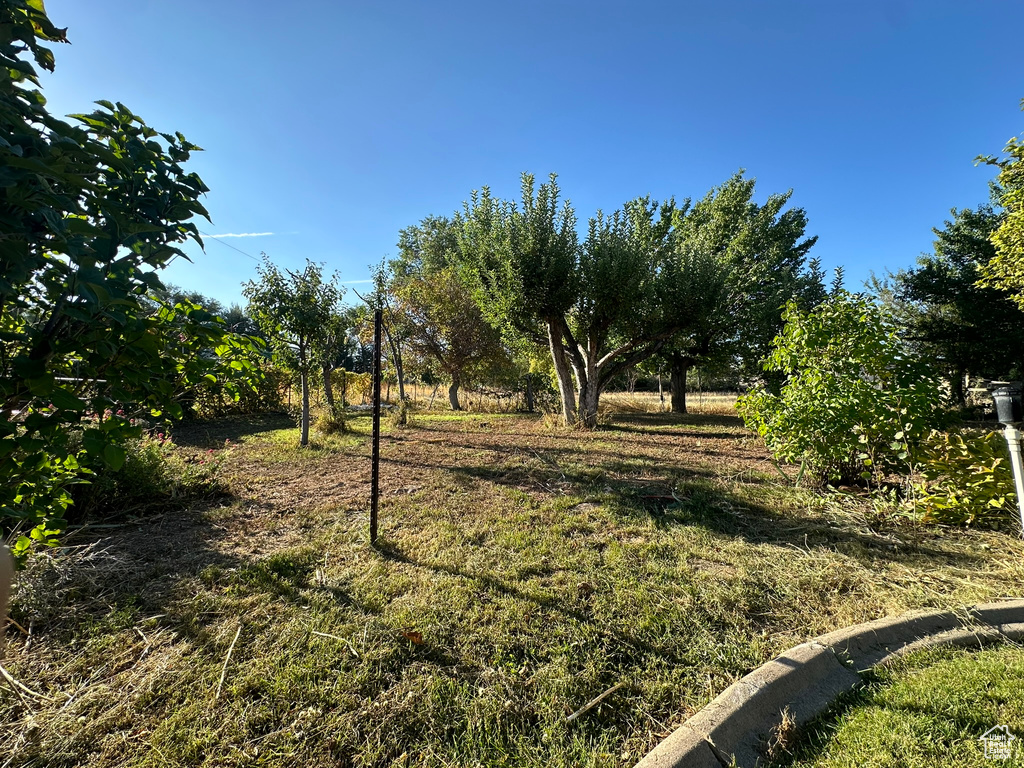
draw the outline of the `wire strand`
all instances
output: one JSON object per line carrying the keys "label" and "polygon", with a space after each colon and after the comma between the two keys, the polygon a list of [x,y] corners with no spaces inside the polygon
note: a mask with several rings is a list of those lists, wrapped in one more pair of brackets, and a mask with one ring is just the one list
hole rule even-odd
{"label": "wire strand", "polygon": [[200,234],[204,237],[208,238],[234,250],[251,259],[259,263],[259,259],[229,243],[225,242],[216,236],[210,235],[200,230]]}

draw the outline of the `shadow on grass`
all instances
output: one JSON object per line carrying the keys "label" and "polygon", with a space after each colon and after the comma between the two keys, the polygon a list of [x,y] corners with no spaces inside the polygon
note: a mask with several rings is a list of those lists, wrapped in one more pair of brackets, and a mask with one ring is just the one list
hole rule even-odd
{"label": "shadow on grass", "polygon": [[223,447],[225,441],[242,442],[248,437],[262,433],[284,429],[295,428],[296,419],[284,412],[271,413],[233,416],[204,421],[187,421],[175,426],[172,433],[174,442],[181,446],[205,449]]}
{"label": "shadow on grass", "polygon": [[[39,564],[44,569],[34,576],[30,565],[22,592],[14,602],[12,612],[16,620],[35,623],[38,629],[49,630],[59,637],[75,637],[82,628],[119,613],[132,617],[158,616],[160,626],[209,642],[205,634],[198,630],[188,596],[180,593],[182,585],[208,571],[233,572],[241,566],[242,558],[219,551],[217,543],[229,535],[224,528],[213,523],[196,505],[127,523],[86,526],[65,538],[66,550],[56,550],[49,562]],[[53,588],[45,600],[31,592],[49,584]],[[60,610],[51,610],[46,601],[52,601]]]}
{"label": "shadow on grass", "polygon": [[[627,431],[654,432],[658,434],[672,434],[665,431],[663,427],[680,427],[691,426],[700,427],[743,428],[744,424],[742,418],[732,415],[708,414],[641,413],[614,413],[610,424],[603,429]],[[729,437],[736,436],[730,432]]]}
{"label": "shadow on grass", "polygon": [[[717,534],[756,543],[791,547],[803,551],[838,550],[866,564],[878,559],[905,561],[914,557],[931,558],[948,564],[971,567],[984,558],[965,552],[932,548],[918,537],[872,530],[863,520],[833,521],[806,515],[781,514],[755,498],[778,481],[758,472],[744,472],[740,484],[752,493],[724,491],[721,458],[738,458],[726,450],[691,450],[693,462],[686,464],[661,456],[588,445],[574,433],[522,435],[523,441],[502,443],[489,434],[446,433],[456,439],[442,441],[429,456],[404,453],[384,460],[395,465],[443,471],[458,479],[559,495],[569,494],[610,504],[616,513],[625,518],[650,519],[660,530],[682,525],[700,526]],[[736,416],[658,414],[627,414],[616,418],[619,423],[607,429],[612,432],[630,432],[638,435],[710,437],[707,433],[659,429],[659,425],[675,427],[739,427],[743,422]],[[720,439],[740,441],[743,433],[715,433]],[[475,461],[470,463],[454,452],[469,452]],[[479,453],[488,452],[495,460],[481,462]],[[515,440],[518,435],[504,432],[500,437]],[[586,434],[600,438],[601,431]]]}
{"label": "shadow on grass", "polygon": [[540,608],[551,611],[590,627],[595,635],[603,635],[637,652],[661,656],[670,662],[683,663],[685,659],[666,654],[665,648],[655,646],[620,630],[608,627],[587,613],[570,605],[566,599],[535,595],[521,589],[514,584],[496,577],[489,573],[472,572],[455,565],[422,560],[410,555],[389,541],[379,541],[374,547],[387,560],[473,582],[488,590],[508,597],[533,603]]}
{"label": "shadow on grass", "polygon": [[[916,541],[876,532],[862,524],[841,525],[831,521],[803,516],[784,515],[742,494],[722,490],[715,481],[721,477],[713,468],[673,467],[658,477],[650,477],[650,462],[611,453],[614,460],[583,466],[567,466],[547,462],[541,467],[478,465],[459,466],[447,468],[454,475],[511,487],[539,487],[550,492],[600,499],[622,518],[647,519],[663,531],[678,526],[698,526],[723,536],[742,539],[751,543],[792,547],[802,551],[838,551],[865,562],[877,559],[904,561],[911,557],[920,556],[967,568],[983,562],[982,556],[959,551],[941,550]],[[773,484],[766,478],[746,478],[744,485],[763,487]]]}

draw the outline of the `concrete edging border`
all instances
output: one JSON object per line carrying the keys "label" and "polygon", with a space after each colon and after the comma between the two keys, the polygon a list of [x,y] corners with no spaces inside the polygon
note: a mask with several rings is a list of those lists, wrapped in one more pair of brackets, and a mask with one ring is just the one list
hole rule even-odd
{"label": "concrete edging border", "polygon": [[977,646],[1003,639],[1019,640],[1024,637],[1024,599],[1009,599],[965,608],[959,611],[913,612],[840,629],[793,647],[736,682],[672,733],[640,761],[634,768],[727,768],[735,763],[740,768],[755,768],[764,763],[760,747],[781,722],[786,708],[799,726],[824,712],[839,695],[853,689],[862,681],[859,673],[908,653],[939,645]]}

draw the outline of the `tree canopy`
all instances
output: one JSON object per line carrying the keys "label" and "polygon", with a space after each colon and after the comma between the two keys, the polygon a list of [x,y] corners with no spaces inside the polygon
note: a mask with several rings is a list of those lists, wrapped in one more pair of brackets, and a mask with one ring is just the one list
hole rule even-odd
{"label": "tree canopy", "polygon": [[399,244],[399,257],[390,262],[392,276],[388,290],[395,295],[396,311],[401,314],[408,329],[407,340],[412,352],[430,368],[449,381],[449,402],[453,410],[461,410],[458,394],[461,385],[473,383],[509,364],[509,354],[497,328],[487,321],[474,299],[470,280],[459,262],[457,236],[453,223],[444,217],[427,217],[417,225],[401,230]]}
{"label": "tree canopy", "polygon": [[475,280],[477,303],[493,323],[549,346],[566,422],[595,425],[600,393],[615,376],[657,353],[671,350],[694,359],[715,354],[728,343],[734,355],[742,344],[759,356],[781,325],[781,308],[786,300],[815,283],[804,268],[804,257],[815,238],[804,239],[805,217],[801,209],[783,211],[790,194],[772,195],[763,206],[752,202],[754,183],[738,174],[696,204],[635,198],[610,214],[599,211],[590,219],[582,242],[576,232],[576,215],[570,203],[562,202],[555,175],[538,187],[532,175],[523,174],[519,203],[497,200],[486,187],[475,193],[454,218],[460,255]]}
{"label": "tree canopy", "polygon": [[806,255],[818,238],[805,236],[806,216],[802,208],[785,209],[793,191],[772,195],[762,205],[754,202],[755,182],[739,172],[692,206],[677,212],[674,231],[675,248],[699,250],[714,260],[723,279],[718,286],[701,286],[698,315],[670,340],[663,353],[672,375],[672,410],[685,411],[686,374],[689,366],[733,362],[749,379],[761,376],[761,360],[769,353],[772,340],[782,330],[784,305],[793,298],[804,307],[812,307],[824,297],[821,272],[816,261],[806,262]]}
{"label": "tree canopy", "polygon": [[[1005,210],[1005,217],[991,237],[997,253],[983,269],[984,276],[988,282],[1007,291],[1015,302],[1024,309],[1024,136],[1011,138],[1004,150],[1004,156],[999,158],[990,156],[978,159],[1000,168],[998,178],[999,202]],[[1021,104],[1024,110],[1024,99]]]}
{"label": "tree canopy", "polygon": [[600,392],[615,375],[653,354],[694,315],[695,275],[700,274],[714,281],[716,272],[709,256],[697,250],[672,250],[670,234],[676,205],[638,197],[610,215],[599,212],[589,220],[586,239],[580,244],[575,228],[577,216],[568,201],[563,204],[555,175],[538,187],[532,174],[523,174],[519,204],[495,200],[487,188],[473,194],[457,217],[460,252],[476,282],[479,307],[495,322],[537,341],[546,340],[552,357],[566,424],[596,425]]}

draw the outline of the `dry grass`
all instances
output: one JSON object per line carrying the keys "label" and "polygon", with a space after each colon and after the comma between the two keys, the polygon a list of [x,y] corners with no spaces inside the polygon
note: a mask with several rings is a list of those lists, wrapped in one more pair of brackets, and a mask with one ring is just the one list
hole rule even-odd
{"label": "dry grass", "polygon": [[202,508],[79,535],[102,534],[103,558],[53,552],[50,566],[83,587],[48,604],[23,583],[15,599],[14,617],[33,637],[9,629],[8,670],[47,700],[24,700],[0,690],[0,766],[307,766],[630,765],[682,721],[739,677],[790,645],[841,626],[917,607],[950,607],[1022,592],[1024,544],[1009,534],[875,527],[871,505],[856,497],[826,499],[779,484],[770,460],[733,415],[630,413],[595,432],[565,431],[523,415],[418,412],[412,427],[391,431],[382,442],[382,538],[377,549],[367,545],[368,416],[354,416],[346,435],[316,436],[312,449],[298,449],[296,431],[287,420],[234,420],[178,432],[177,441],[193,448],[238,443],[224,466],[231,496]]}
{"label": "dry grass", "polygon": [[[667,390],[662,398],[657,392],[611,392],[602,394],[602,405],[610,411],[617,413],[662,413],[670,411],[670,394]],[[735,393],[693,392],[687,394],[687,411],[692,414],[703,415],[734,415],[736,402],[738,397]]]}

